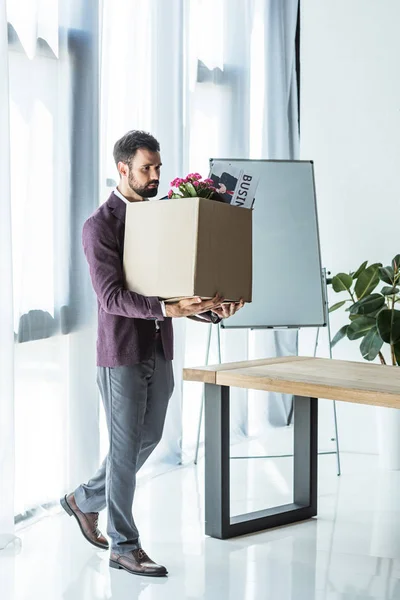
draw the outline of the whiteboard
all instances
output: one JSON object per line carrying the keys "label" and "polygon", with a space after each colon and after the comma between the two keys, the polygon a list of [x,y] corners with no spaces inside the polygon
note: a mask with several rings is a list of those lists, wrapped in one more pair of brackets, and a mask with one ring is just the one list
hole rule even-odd
{"label": "whiteboard", "polygon": [[[223,328],[311,327],[324,326],[327,322],[322,271],[313,163],[308,161],[223,159],[210,159],[211,173],[225,173],[223,181],[231,181],[228,173],[233,173],[239,182],[252,179],[251,193],[255,194],[253,208],[253,301],[236,314],[223,322]],[[232,196],[233,203],[237,203],[239,197],[237,191]]]}

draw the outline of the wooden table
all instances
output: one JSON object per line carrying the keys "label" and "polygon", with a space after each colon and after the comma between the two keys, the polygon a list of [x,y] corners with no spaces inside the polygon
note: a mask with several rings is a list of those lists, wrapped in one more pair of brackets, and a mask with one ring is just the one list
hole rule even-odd
{"label": "wooden table", "polygon": [[[223,539],[254,532],[311,518],[317,514],[317,398],[321,398],[396,408],[400,408],[400,368],[376,364],[294,356],[282,358],[265,359],[188,369],[184,369],[184,381],[205,382],[205,532],[212,537]],[[230,387],[294,394],[294,503],[232,517],[230,515],[230,480],[229,391]]]}

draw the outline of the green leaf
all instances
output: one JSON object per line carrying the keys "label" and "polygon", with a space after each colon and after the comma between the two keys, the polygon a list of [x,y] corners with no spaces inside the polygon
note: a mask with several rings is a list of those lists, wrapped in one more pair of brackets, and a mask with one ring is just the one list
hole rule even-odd
{"label": "green leaf", "polygon": [[346,336],[349,325],[345,325],[338,331],[334,337],[331,342],[331,348],[332,348],[342,339]]}
{"label": "green leaf", "polygon": [[381,295],[382,294],[385,296],[389,296],[397,294],[400,290],[396,287],[384,286],[381,291]]}
{"label": "green leaf", "polygon": [[395,277],[395,275],[393,267],[389,266],[385,267],[383,267],[379,268],[379,275],[381,280],[393,286]]}
{"label": "green leaf", "polygon": [[377,323],[379,332],[382,339],[387,343],[391,344],[395,344],[400,341],[400,310],[393,310],[387,309],[380,312],[377,319]]}
{"label": "green leaf", "polygon": [[176,198],[181,198],[185,197],[180,194],[175,192],[174,192],[171,197],[171,198],[175,199]]}
{"label": "green leaf", "polygon": [[378,330],[375,326],[366,334],[360,345],[360,350],[362,355],[365,360],[372,361],[375,359],[381,349],[383,342],[382,338],[381,338]]}
{"label": "green leaf", "polygon": [[357,280],[355,287],[355,291],[356,295],[359,300],[371,293],[376,287],[379,283],[379,274],[378,270],[381,265],[374,264],[363,270]]}
{"label": "green leaf", "polygon": [[369,315],[382,308],[385,304],[385,298],[380,294],[372,294],[357,302],[350,307],[350,314]]}
{"label": "green leaf", "polygon": [[368,263],[368,261],[366,261],[362,263],[362,264],[359,268],[353,275],[353,279],[357,279],[361,273],[363,271],[364,271]]}
{"label": "green leaf", "polygon": [[349,275],[345,273],[339,273],[339,274],[332,278],[332,286],[335,292],[339,292],[343,291],[350,290],[353,282],[353,278]]}
{"label": "green leaf", "polygon": [[400,254],[397,254],[392,261],[392,267],[395,273],[398,273],[396,272],[400,271]]}
{"label": "green leaf", "polygon": [[342,301],[335,304],[331,307],[329,309],[329,313],[331,313],[340,308],[347,303],[345,302],[347,301]]}
{"label": "green leaf", "polygon": [[189,182],[186,185],[188,191],[192,197],[196,197],[197,195],[197,191],[193,184]]}
{"label": "green leaf", "polygon": [[354,340],[359,339],[365,336],[376,324],[376,319],[368,316],[361,316],[361,317],[352,322],[347,331],[347,336],[350,340]]}

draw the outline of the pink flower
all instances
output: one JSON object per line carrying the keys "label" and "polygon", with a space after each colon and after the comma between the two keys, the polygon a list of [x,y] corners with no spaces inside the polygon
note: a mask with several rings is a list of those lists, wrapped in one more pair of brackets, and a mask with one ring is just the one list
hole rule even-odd
{"label": "pink flower", "polygon": [[168,198],[170,199],[172,198],[173,192],[171,189],[168,193]]}
{"label": "pink flower", "polygon": [[184,183],[186,183],[186,180],[183,179],[178,177],[179,178],[176,178],[172,181],[171,181],[170,185],[173,187],[178,187]]}
{"label": "pink flower", "polygon": [[170,183],[171,187],[178,187],[185,184],[186,183],[193,183],[201,180],[202,176],[198,173],[190,173],[192,174],[188,174],[186,178],[184,179],[178,177],[176,178]]}
{"label": "pink flower", "polygon": [[206,178],[205,180],[204,178],[204,183],[205,183],[211,186],[214,185],[214,181],[210,178]]}
{"label": "pink flower", "polygon": [[194,182],[193,180],[193,186],[197,188],[197,186],[198,188],[200,184],[199,181],[195,180]]}
{"label": "pink flower", "polygon": [[186,180],[187,182],[192,181],[200,180],[203,177],[198,173],[190,173],[192,174],[188,174]]}

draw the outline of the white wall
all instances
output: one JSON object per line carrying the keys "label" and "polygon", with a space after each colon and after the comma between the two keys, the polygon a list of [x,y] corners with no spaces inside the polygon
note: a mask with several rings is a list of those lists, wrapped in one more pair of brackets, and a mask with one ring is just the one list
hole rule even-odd
{"label": "white wall", "polygon": [[[353,270],[365,260],[387,263],[400,251],[400,135],[400,0],[301,0],[301,158],[314,160],[315,166],[323,265],[333,272]],[[338,403],[341,450],[358,452],[377,452],[376,410],[372,407]],[[362,360],[356,342],[341,342],[334,350],[334,358]],[[344,312],[335,312],[331,318],[333,334],[347,320]],[[322,431],[332,432],[331,413],[323,406]]]}

